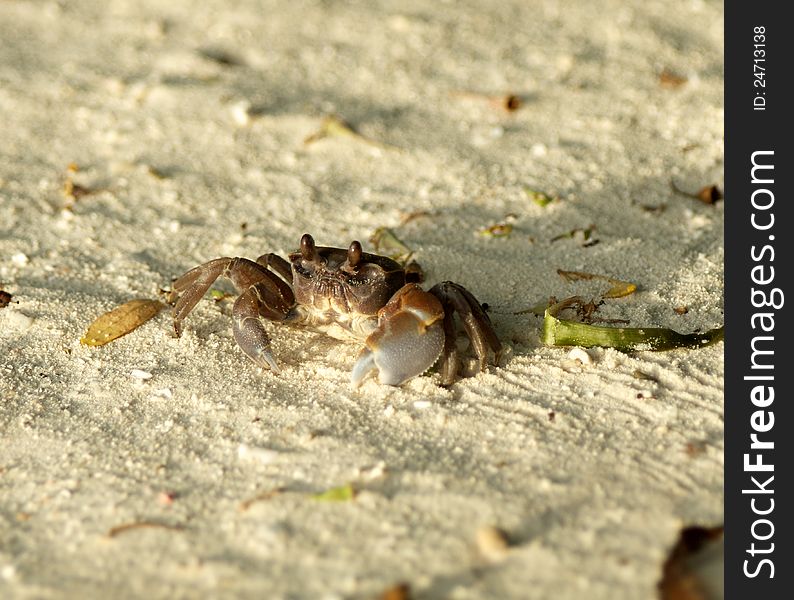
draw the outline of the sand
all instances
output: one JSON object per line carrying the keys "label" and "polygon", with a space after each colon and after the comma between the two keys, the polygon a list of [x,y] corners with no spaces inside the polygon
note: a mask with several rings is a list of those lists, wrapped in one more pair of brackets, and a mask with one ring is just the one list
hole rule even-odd
{"label": "sand", "polygon": [[[327,2],[62,2],[2,0],[0,12],[0,288],[14,296],[0,312],[0,597],[22,598],[373,598],[402,581],[416,598],[655,598],[664,561],[683,526],[723,522],[723,345],[662,353],[550,348],[539,343],[540,317],[519,313],[551,297],[597,293],[597,283],[565,283],[556,269],[588,271],[637,283],[637,293],[605,303],[599,316],[690,333],[723,324],[723,203],[708,205],[671,190],[670,181],[691,192],[723,181],[722,3],[716,2]],[[231,336],[231,301],[202,300],[175,339],[168,310],[106,347],[87,347],[78,342],[93,318],[133,298],[157,298],[185,270],[213,258],[293,252],[303,232],[332,247],[369,239],[377,227],[390,227],[414,252],[430,283],[457,280],[489,306],[493,323],[509,350],[498,367],[444,389],[433,372],[394,389],[370,379],[355,390],[348,381],[359,348],[307,330],[270,326],[280,373],[262,372],[244,357]],[[304,144],[330,113],[344,119],[367,139],[341,136]],[[330,501],[315,496],[346,485],[357,492],[352,500]],[[513,227],[508,237],[482,236],[481,230],[505,222]],[[506,93],[520,97],[521,109],[509,113],[497,104]],[[560,198],[544,208],[530,199],[527,188]],[[506,531],[507,548],[487,534],[489,526]]]}

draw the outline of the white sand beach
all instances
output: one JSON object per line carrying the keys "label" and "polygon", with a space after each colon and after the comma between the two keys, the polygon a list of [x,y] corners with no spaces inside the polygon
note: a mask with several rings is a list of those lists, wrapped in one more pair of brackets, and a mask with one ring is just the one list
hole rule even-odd
{"label": "white sand beach", "polygon": [[[579,352],[540,344],[541,318],[525,311],[551,297],[598,294],[598,282],[565,282],[556,270],[586,271],[636,283],[637,293],[601,305],[598,316],[628,321],[628,327],[668,327],[687,334],[723,325],[723,202],[708,204],[676,192],[723,184],[723,3],[703,0],[655,1],[352,2],[0,0],[0,288],[12,297],[0,313],[0,598],[376,598],[400,583],[417,599],[656,599],[663,565],[684,526],[723,523],[723,343],[699,349],[627,354],[601,347]],[[268,325],[281,372],[262,371],[246,358],[231,336],[231,299],[200,301],[176,339],[167,309],[126,336],[98,348],[78,341],[94,318],[133,298],[158,298],[185,270],[217,257],[292,253],[306,231],[321,245],[345,247],[356,238],[371,252],[370,238],[378,227],[388,227],[411,249],[427,275],[425,287],[444,280],[458,281],[485,304],[507,350],[500,365],[445,389],[434,371],[394,388],[370,379],[354,389],[349,376],[360,347],[303,329]],[[329,114],[345,120],[362,136],[330,136],[305,145]],[[347,485],[356,496],[337,502],[317,496]],[[506,547],[482,539],[491,526],[506,532]],[[504,238],[480,233],[498,223],[513,227]],[[544,207],[531,200],[528,189],[557,199]],[[509,112],[499,102],[512,93],[522,105]]]}

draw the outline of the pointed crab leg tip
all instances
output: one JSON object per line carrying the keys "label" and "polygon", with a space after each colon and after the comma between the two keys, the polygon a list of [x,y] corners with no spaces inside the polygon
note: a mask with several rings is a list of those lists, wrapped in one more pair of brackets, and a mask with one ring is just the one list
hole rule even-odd
{"label": "pointed crab leg tip", "polygon": [[375,367],[374,356],[370,350],[365,348],[362,352],[351,373],[351,382],[354,387],[359,387],[368,374],[377,368]]}
{"label": "pointed crab leg tip", "polygon": [[271,371],[275,373],[279,373],[280,369],[277,363],[271,353],[266,351],[264,352],[260,352],[256,357],[252,357],[254,361],[260,368]]}

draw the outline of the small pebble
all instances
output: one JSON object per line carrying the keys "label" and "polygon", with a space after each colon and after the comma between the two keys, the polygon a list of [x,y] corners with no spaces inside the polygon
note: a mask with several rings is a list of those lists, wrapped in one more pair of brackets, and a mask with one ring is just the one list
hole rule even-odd
{"label": "small pebble", "polygon": [[247,444],[239,444],[237,453],[240,460],[250,460],[258,462],[262,464],[269,464],[273,462],[278,458],[279,454],[278,452],[270,449],[248,446]]}
{"label": "small pebble", "polygon": [[132,378],[144,381],[148,380],[152,378],[152,374],[148,372],[138,369],[134,369],[129,373]]}
{"label": "small pebble", "polygon": [[169,492],[161,491],[157,497],[159,504],[166,506],[171,506],[174,502],[176,496],[174,492]]}
{"label": "small pebble", "polygon": [[478,550],[483,557],[490,562],[495,562],[503,559],[507,554],[509,550],[509,544],[506,533],[502,529],[488,525],[479,528],[476,534],[476,541]]}
{"label": "small pebble", "polygon": [[568,355],[569,359],[578,361],[583,365],[591,364],[591,356],[582,348],[576,347],[571,349]]}
{"label": "small pebble", "polygon": [[21,312],[8,309],[3,311],[5,318],[5,327],[10,331],[24,332],[33,325],[34,319]]}
{"label": "small pebble", "polygon": [[363,478],[368,480],[372,480],[380,478],[386,475],[387,470],[385,463],[381,461],[375,465],[362,467],[358,469],[358,475]]}
{"label": "small pebble", "polygon": [[531,155],[535,157],[544,157],[547,153],[547,148],[544,144],[536,143],[531,146],[530,151]]}
{"label": "small pebble", "polygon": [[7,564],[0,567],[0,580],[10,581],[16,577],[16,570],[15,565]]}
{"label": "small pebble", "polygon": [[245,126],[249,124],[251,119],[251,107],[249,101],[239,101],[231,106],[231,112],[234,122],[239,126]]}
{"label": "small pebble", "polygon": [[28,256],[20,252],[21,253],[16,253],[11,256],[12,263],[18,266],[23,266],[27,264],[29,260]]}

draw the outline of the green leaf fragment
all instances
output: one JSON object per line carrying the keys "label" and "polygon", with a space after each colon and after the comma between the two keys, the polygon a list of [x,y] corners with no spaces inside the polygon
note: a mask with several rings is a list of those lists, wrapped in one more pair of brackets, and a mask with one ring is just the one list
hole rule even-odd
{"label": "green leaf fragment", "polygon": [[354,499],[356,494],[354,487],[350,484],[346,484],[341,486],[335,487],[319,493],[312,496],[312,498],[319,501],[340,502],[350,501]]}
{"label": "green leaf fragment", "polygon": [[334,115],[327,115],[321,122],[319,129],[304,139],[304,144],[309,145],[326,138],[351,138],[373,147],[388,150],[399,150],[399,148],[368,138],[357,131],[348,123],[342,119]]}
{"label": "green leaf fragment", "polygon": [[318,130],[304,139],[304,144],[308,145],[322,139],[330,137],[361,137],[350,125],[341,119],[333,115],[329,115],[323,119]]}
{"label": "green leaf fragment", "polygon": [[590,347],[597,346],[613,348],[625,352],[648,351],[660,351],[682,348],[697,349],[724,340],[724,326],[703,333],[681,334],[668,328],[631,328],[596,326],[578,322],[558,319],[553,315],[556,305],[545,310],[541,339],[542,344],[556,346],[573,346]]}
{"label": "green leaf fragment", "polygon": [[576,228],[551,238],[551,242],[559,241],[559,240],[579,237],[582,241],[587,242],[590,240],[595,229],[594,224],[586,228]]}
{"label": "green leaf fragment", "polygon": [[550,196],[546,193],[534,190],[528,187],[524,187],[524,191],[527,195],[530,200],[542,208],[546,207],[549,204],[556,200],[558,198]]}

